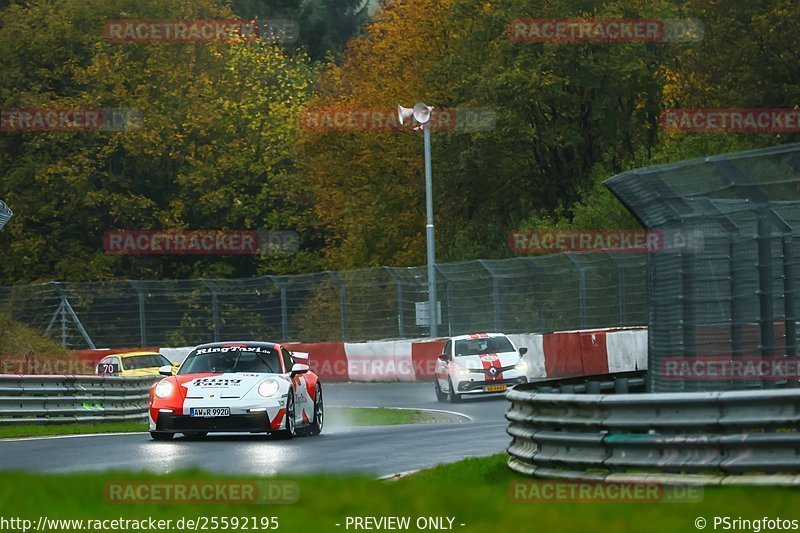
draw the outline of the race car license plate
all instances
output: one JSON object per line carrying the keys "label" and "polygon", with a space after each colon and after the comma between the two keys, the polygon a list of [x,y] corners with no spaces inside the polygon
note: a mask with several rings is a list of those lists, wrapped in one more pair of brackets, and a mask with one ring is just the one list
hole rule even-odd
{"label": "race car license plate", "polygon": [[491,385],[485,387],[485,392],[501,392],[507,390],[507,385]]}
{"label": "race car license plate", "polygon": [[230,416],[230,408],[226,407],[221,407],[219,408],[190,408],[190,413],[189,413],[191,417],[217,417]]}

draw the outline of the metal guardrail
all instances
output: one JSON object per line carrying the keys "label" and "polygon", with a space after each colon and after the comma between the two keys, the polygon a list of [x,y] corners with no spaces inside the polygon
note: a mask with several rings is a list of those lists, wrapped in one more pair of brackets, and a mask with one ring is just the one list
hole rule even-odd
{"label": "metal guardrail", "polygon": [[593,394],[586,395],[541,393],[535,390],[538,384],[518,385],[506,395],[511,404],[506,416],[510,423],[507,432],[513,439],[507,450],[510,455],[508,465],[513,470],[533,477],[596,481],[619,481],[646,480],[673,483],[725,484],[750,483],[799,484],[800,477],[800,390],[774,390],[691,393],[659,393],[609,395]]}
{"label": "metal guardrail", "polygon": [[638,392],[645,392],[647,370],[634,371],[591,375],[575,377],[537,380],[528,384],[525,390],[543,393],[581,394],[596,394],[607,393],[624,394]]}
{"label": "metal guardrail", "polygon": [[0,424],[27,424],[84,423],[115,421],[146,421],[150,386],[161,378],[151,377],[142,378],[64,375],[28,376],[0,374]]}

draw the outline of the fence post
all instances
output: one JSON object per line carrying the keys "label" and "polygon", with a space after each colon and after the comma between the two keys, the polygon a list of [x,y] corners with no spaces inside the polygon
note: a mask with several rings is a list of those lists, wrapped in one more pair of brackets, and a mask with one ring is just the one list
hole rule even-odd
{"label": "fence post", "polygon": [[220,324],[218,300],[218,292],[212,282],[202,277],[200,281],[209,291],[211,295],[212,311],[212,323],[214,334],[214,342],[219,342],[221,337],[220,332]]}
{"label": "fence post", "polygon": [[783,247],[784,289],[785,338],[786,352],[788,356],[793,357],[797,355],[796,316],[795,302],[796,294],[795,277],[795,267],[792,247],[793,243],[793,239],[791,235],[784,235],[782,242]]}
{"label": "fence post", "polygon": [[489,274],[492,280],[493,315],[494,331],[497,332],[502,331],[500,324],[501,321],[500,316],[500,300],[499,279],[491,268],[486,264],[485,260],[478,260],[478,262]]}
{"label": "fence post", "polygon": [[[437,263],[435,266],[435,271],[442,276],[445,280],[445,294],[447,302],[445,307],[447,311],[447,318],[448,336],[452,336],[452,316],[451,301],[452,297],[451,286],[450,278],[446,274],[440,267]],[[437,319],[442,318],[437,313]]]}
{"label": "fence post", "polygon": [[275,286],[279,288],[281,305],[281,321],[282,341],[285,342],[289,340],[288,325],[288,317],[287,288],[284,282],[276,276],[267,276]]}
{"label": "fence post", "polygon": [[383,267],[395,281],[396,287],[397,310],[398,318],[398,335],[401,339],[405,337],[404,315],[403,310],[403,291],[401,279],[392,267],[385,266]]}
{"label": "fence post", "polygon": [[329,274],[339,286],[340,290],[341,321],[342,336],[342,340],[345,341],[348,339],[348,324],[346,306],[346,286],[339,276],[335,271],[327,271],[327,274]]}
{"label": "fence post", "polygon": [[547,326],[546,319],[543,314],[540,307],[541,294],[540,285],[539,267],[537,265],[537,258],[529,256],[527,257],[523,257],[523,263],[530,272],[532,272],[532,276],[526,276],[530,281],[531,292],[533,297],[534,307],[536,309],[537,325],[534,331],[545,331]]}
{"label": "fence post", "polygon": [[627,325],[627,296],[625,286],[626,281],[625,276],[626,266],[619,263],[616,256],[613,252],[604,252],[604,254],[614,265],[616,267],[618,287],[619,324],[619,325],[623,326]]}
{"label": "fence post", "polygon": [[45,332],[49,332],[57,316],[60,314],[61,322],[61,330],[62,344],[66,349],[68,336],[67,327],[67,313],[71,316],[80,333],[86,342],[90,349],[96,349],[95,345],[80,321],[70,303],[67,296],[66,291],[63,287],[61,282],[52,281],[51,284],[59,295],[60,299],[60,303],[50,322]]}
{"label": "fence post", "polygon": [[137,293],[138,298],[139,316],[140,338],[140,346],[143,347],[147,346],[146,325],[145,302],[144,293],[140,289],[134,280],[128,281]]}
{"label": "fence post", "polygon": [[66,313],[66,307],[64,304],[65,298],[62,294],[60,308],[61,311],[60,316],[61,331],[62,345],[67,349],[67,336]]}
{"label": "fence post", "polygon": [[567,256],[574,265],[578,273],[579,291],[579,316],[580,328],[583,329],[587,327],[587,308],[586,285],[586,279],[585,270],[582,264],[575,258],[573,253],[566,253]]}

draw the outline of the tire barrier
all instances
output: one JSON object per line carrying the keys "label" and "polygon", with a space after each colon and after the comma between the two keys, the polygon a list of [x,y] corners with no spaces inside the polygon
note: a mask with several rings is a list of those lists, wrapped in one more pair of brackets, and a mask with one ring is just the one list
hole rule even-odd
{"label": "tire barrier", "polygon": [[29,376],[0,374],[0,424],[32,424],[116,422],[129,421],[146,421],[150,387],[160,378],[152,377],[141,378],[61,375],[51,375]]}
{"label": "tire barrier", "polygon": [[678,484],[800,484],[800,390],[774,390],[695,393],[597,394],[556,394],[539,392],[542,383],[519,385],[506,394],[511,405],[506,415],[509,425],[507,431],[511,438],[508,466],[514,471],[534,477],[592,481],[642,481]]}

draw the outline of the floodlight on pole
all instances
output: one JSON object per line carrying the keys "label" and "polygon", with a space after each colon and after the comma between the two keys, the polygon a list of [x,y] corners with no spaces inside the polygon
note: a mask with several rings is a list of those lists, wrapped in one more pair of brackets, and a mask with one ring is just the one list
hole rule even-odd
{"label": "floodlight on pole", "polygon": [[414,111],[412,108],[408,108],[398,105],[397,107],[398,117],[399,123],[402,125],[408,120],[413,117]]}
{"label": "floodlight on pole", "polygon": [[430,138],[430,119],[434,108],[419,101],[412,109],[397,105],[398,119],[401,125],[411,118],[420,125],[424,133],[425,170],[426,188],[426,237],[427,247],[428,301],[429,337],[438,337],[438,322],[435,259],[435,243],[434,236],[432,180]]}

